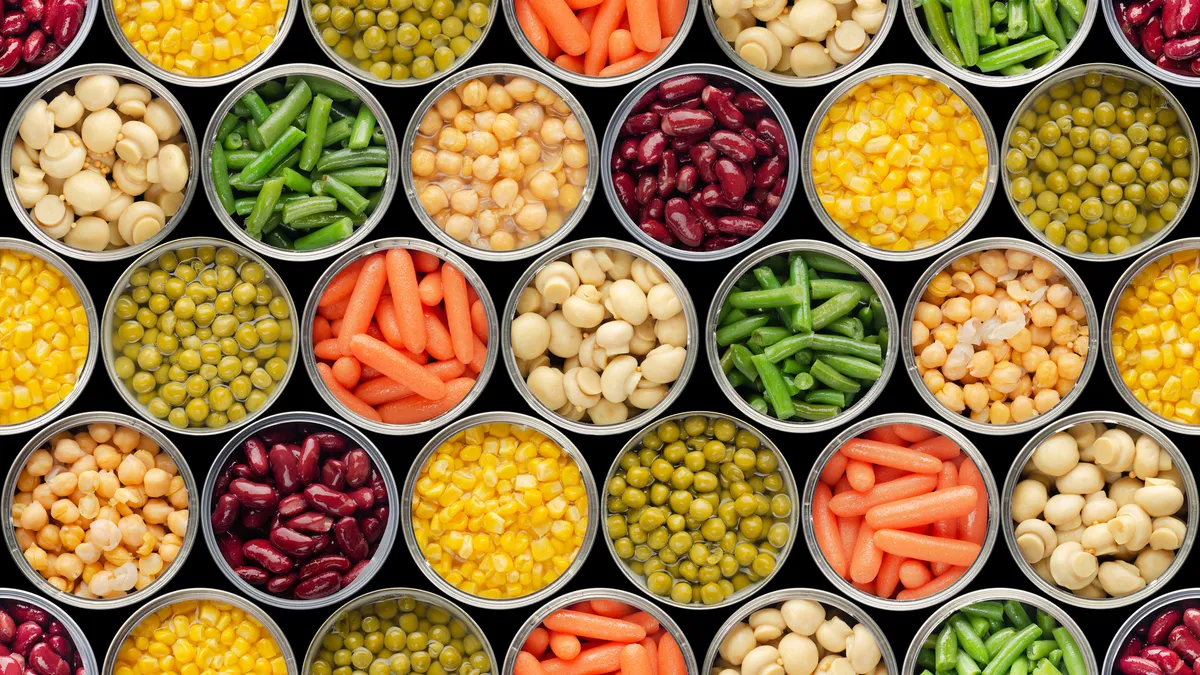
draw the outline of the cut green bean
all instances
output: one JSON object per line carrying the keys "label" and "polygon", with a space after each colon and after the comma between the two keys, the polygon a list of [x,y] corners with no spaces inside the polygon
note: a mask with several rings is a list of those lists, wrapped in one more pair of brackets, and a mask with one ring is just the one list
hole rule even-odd
{"label": "cut green bean", "polygon": [[801,256],[793,256],[789,264],[789,285],[802,290],[802,296],[791,311],[791,328],[803,332],[812,332],[811,288],[807,261]]}
{"label": "cut green bean", "polygon": [[221,144],[217,142],[212,149],[211,169],[215,192],[223,210],[230,215],[235,212],[234,198],[230,184],[225,152]]}
{"label": "cut green bean", "polygon": [[962,53],[950,31],[947,21],[945,9],[939,0],[928,0],[923,3],[921,8],[926,20],[930,35],[934,43],[945,57],[957,66],[966,66]]}
{"label": "cut green bean", "polygon": [[1003,609],[1003,605],[999,602],[978,602],[964,607],[962,611],[969,617],[980,616],[992,621],[1002,621],[1004,616]]}
{"label": "cut green bean", "polygon": [[337,211],[338,203],[334,198],[326,196],[314,196],[302,200],[290,202],[283,207],[282,214],[282,223],[290,224],[301,218],[317,214]]}
{"label": "cut green bean", "polygon": [[264,177],[282,161],[287,154],[305,138],[305,133],[293,127],[288,127],[278,138],[240,173],[240,183],[252,183]]}
{"label": "cut green bean", "polygon": [[306,194],[310,194],[312,190],[312,181],[303,175],[295,171],[289,167],[284,167],[279,175],[284,179],[286,187],[295,192]]}
{"label": "cut green bean", "polygon": [[387,175],[387,169],[383,167],[358,167],[334,171],[322,172],[321,176],[331,176],[352,187],[380,187],[384,185]]}
{"label": "cut green bean", "polygon": [[323,193],[333,197],[343,206],[353,214],[357,215],[364,212],[368,204],[368,199],[346,184],[331,176],[327,175],[319,182],[323,189]]}
{"label": "cut green bean", "polygon": [[762,381],[764,388],[764,394],[776,419],[786,420],[795,415],[795,407],[783,381],[783,376],[772,362],[762,355],[756,355],[752,357],[752,362]]}
{"label": "cut green bean", "polygon": [[292,244],[296,250],[313,250],[327,247],[352,235],[354,227],[352,221],[348,218],[342,218],[334,223],[312,232],[295,240]]}
{"label": "cut green bean", "polygon": [[739,343],[730,345],[729,350],[734,367],[744,374],[749,381],[754,382],[759,376],[758,372],[752,360],[753,355],[748,348]]}
{"label": "cut green bean", "polygon": [[306,137],[302,148],[299,166],[303,171],[310,171],[314,169],[324,147],[332,100],[323,94],[318,94],[313,100],[307,116],[306,131]]}
{"label": "cut green bean", "polygon": [[[1008,66],[1026,61],[1057,48],[1055,41],[1046,35],[1040,35],[1006,47],[994,50],[980,56],[978,66],[982,72],[994,72]],[[1049,0],[1041,0],[1041,2],[1049,2]],[[1034,0],[1035,4],[1040,0]]]}
{"label": "cut green bean", "polygon": [[964,614],[953,614],[948,621],[949,625],[953,628],[957,636],[960,649],[977,661],[988,662],[989,656],[985,645],[978,632]]}
{"label": "cut green bean", "polygon": [[1063,627],[1053,629],[1052,634],[1059,647],[1062,651],[1063,663],[1068,675],[1086,675],[1087,671],[1081,649],[1075,639],[1067,628]]}
{"label": "cut green bean", "polygon": [[975,31],[974,6],[974,0],[949,0],[952,21],[954,25],[954,34],[960,50],[963,56],[964,65],[968,67],[975,66],[979,57],[978,36]]}
{"label": "cut green bean", "polygon": [[1004,602],[1004,615],[1012,625],[1018,629],[1021,629],[1031,624],[1032,622],[1023,605],[1018,600],[1008,600]]}
{"label": "cut green bean", "polygon": [[817,352],[817,358],[841,374],[854,379],[872,382],[879,379],[882,375],[882,370],[879,365],[858,357],[822,352]]}
{"label": "cut green bean", "polygon": [[361,149],[369,147],[376,123],[376,118],[367,105],[360,105],[347,146],[349,149]]}
{"label": "cut green bean", "polygon": [[958,650],[958,644],[957,637],[952,627],[946,624],[936,638],[935,648],[936,666],[936,671],[940,672],[954,669],[957,660]]}
{"label": "cut green bean", "polygon": [[837,319],[855,309],[861,298],[860,292],[856,289],[848,292],[842,293],[827,300],[812,310],[812,326],[814,331],[821,330]]}
{"label": "cut green bean", "polygon": [[809,372],[815,380],[834,390],[850,393],[856,393],[861,389],[861,385],[850,378],[843,375],[829,365],[824,362],[818,357],[813,363]]}
{"label": "cut green bean", "polygon": [[261,237],[261,230],[273,213],[275,205],[281,195],[285,180],[281,178],[273,178],[264,182],[263,188],[258,195],[254,209],[245,221],[245,229],[247,234],[252,237]]}
{"label": "cut green bean", "polygon": [[715,335],[718,345],[727,346],[731,343],[749,338],[755,329],[765,326],[771,318],[766,315],[756,315],[719,328]]}
{"label": "cut green bean", "polygon": [[821,272],[837,274],[859,276],[859,271],[852,265],[832,255],[824,253],[812,251],[805,251],[800,254],[805,260],[808,266]]}

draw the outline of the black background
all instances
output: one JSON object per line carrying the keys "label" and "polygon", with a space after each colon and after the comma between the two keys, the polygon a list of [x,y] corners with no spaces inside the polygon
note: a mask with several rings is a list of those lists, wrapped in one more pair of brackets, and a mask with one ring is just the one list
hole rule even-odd
{"label": "black background", "polygon": [[[718,284],[737,261],[737,257],[715,262],[672,262],[688,286],[702,322]],[[686,389],[670,411],[713,410],[735,415],[736,410],[719,391],[702,352]],[[611,587],[638,593],[613,564],[601,532],[584,567],[566,588]],[[700,665],[716,630],[734,609],[668,609],[683,628]],[[1098,611],[1065,607],[1083,628],[1100,663],[1117,629],[1134,607]],[[800,185],[787,215],[766,241],[807,238],[837,243],[813,215]],[[108,610],[68,609],[85,630],[101,665],[115,632],[135,608]],[[398,585],[435,590],[416,567],[399,533],[385,567],[369,584],[368,591]],[[834,437],[836,430],[813,435],[768,434],[783,450],[801,487],[818,453]],[[798,542],[782,570],[763,590],[809,586],[837,592],[815,566],[803,541]],[[884,393],[863,416],[897,412],[934,414],[920,401],[901,362],[895,369]],[[216,568],[205,544],[198,539],[183,569],[168,588],[213,587],[237,592]],[[266,608],[283,628],[300,662],[315,631],[335,607],[305,611]],[[912,62],[937,68],[918,48],[900,10],[882,48],[865,65]],[[969,588],[1012,587],[1037,592],[1016,566],[1001,536],[986,566]],[[516,631],[535,608],[500,611],[468,609],[482,627],[501,661]],[[284,44],[267,65],[305,62],[332,66],[304,24],[302,5]],[[905,612],[868,610],[884,630],[900,664],[919,625],[933,610]],[[69,413],[110,410],[135,415],[120,400],[101,362]],[[534,415],[517,393],[501,362],[497,364],[484,394],[468,412],[511,410]],[[136,67],[117,48],[100,10],[84,46],[68,65],[115,62]],[[202,137],[216,106],[231,87],[193,88],[169,85],[189,113],[198,137]],[[799,89],[767,85],[787,110],[798,137],[830,87]],[[467,66],[508,61],[530,66],[500,15],[486,41]],[[707,61],[732,66],[718,48],[699,12],[685,43],[668,65]],[[402,485],[414,457],[433,434],[403,437],[370,434],[389,461],[398,484]],[[1032,434],[1009,436],[968,434],[986,456],[999,486],[1016,453]],[[309,410],[334,415],[318,396],[300,363],[286,390],[267,412]],[[1085,392],[1070,412],[1105,410],[1133,413],[1116,394],[1102,364],[1098,363]],[[1098,11],[1090,34],[1069,65],[1114,61],[1128,66]],[[902,263],[871,262],[885,282],[899,310],[931,259]],[[634,86],[598,89],[567,85],[582,102],[599,136],[620,99]],[[429,86],[398,89],[370,86],[386,108],[398,135],[402,133]],[[1016,105],[1032,86],[998,89],[970,85],[971,91],[982,101],[995,128],[1001,135]],[[72,261],[99,309],[130,260],[104,263]],[[175,238],[204,235],[232,239],[213,214],[200,185],[185,219],[174,231]],[[230,434],[202,438],[171,433],[202,486],[211,462]],[[1029,238],[998,188],[987,215],[970,237],[1003,236]],[[502,263],[472,261],[501,311],[514,282],[530,260]],[[613,216],[600,187],[587,214],[571,237],[604,236],[631,239]],[[272,261],[301,309],[307,301],[313,283],[331,261],[300,263]],[[584,452],[598,483],[629,436],[570,436]],[[1102,313],[1113,284],[1128,262],[1074,262]],[[409,236],[432,239],[411,212],[400,189],[387,217],[369,237]],[[0,582],[35,591],[7,556],[0,556]],[[32,434],[0,439],[4,458],[12,458]],[[31,239],[18,221],[8,216],[3,235]],[[6,106],[15,106],[30,87],[5,92]],[[1192,585],[1186,570],[1165,586],[1170,589]],[[1188,437],[1169,434],[1187,452],[1191,446]],[[1170,237],[1186,236],[1190,228],[1183,224]],[[1186,100],[1191,92],[1177,86],[1171,89]],[[191,514],[195,527],[206,514]]]}

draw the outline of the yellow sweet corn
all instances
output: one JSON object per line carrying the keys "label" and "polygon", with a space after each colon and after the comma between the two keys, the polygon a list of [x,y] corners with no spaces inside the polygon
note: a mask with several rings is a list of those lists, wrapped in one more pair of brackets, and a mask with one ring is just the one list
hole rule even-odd
{"label": "yellow sweet corn", "polygon": [[142,620],[119,649],[113,675],[156,675],[160,673],[177,673],[181,675],[201,675],[207,673],[226,675],[281,675],[287,671],[287,665],[273,636],[263,630],[263,625],[240,609],[228,604],[210,601],[183,601],[167,606]]}
{"label": "yellow sweet corn", "polygon": [[175,73],[197,77],[215,76],[236,69],[262,53],[272,43],[286,13],[288,0],[273,0],[269,2],[252,2],[248,0],[233,0],[226,3],[208,0],[117,0],[114,4],[122,32],[139,53],[144,55],[155,65]]}

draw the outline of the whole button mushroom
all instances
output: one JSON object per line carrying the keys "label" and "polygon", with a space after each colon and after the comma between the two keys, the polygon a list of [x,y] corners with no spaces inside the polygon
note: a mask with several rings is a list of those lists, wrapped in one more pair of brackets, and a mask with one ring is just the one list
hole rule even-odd
{"label": "whole button mushroom", "polygon": [[110,238],[110,231],[108,223],[96,216],[85,216],[76,221],[70,232],[64,238],[65,243],[73,247],[90,251],[102,251],[108,245]]}
{"label": "whole button mushroom", "polygon": [[1098,564],[1095,556],[1083,550],[1082,546],[1077,542],[1065,542],[1056,547],[1050,558],[1050,569],[1056,584],[1072,590],[1083,589],[1095,579],[1098,572]]}
{"label": "whole button mushroom", "polygon": [[90,113],[84,118],[81,136],[89,151],[100,154],[112,152],[116,145],[122,124],[121,116],[117,111],[110,108],[105,108]]}
{"label": "whole button mushroom", "polygon": [[159,143],[156,132],[143,122],[137,121],[128,121],[122,125],[117,144],[114,149],[119,157],[129,163],[136,164],[155,156],[159,148]]}
{"label": "whole button mushroom", "polygon": [[529,312],[520,315],[513,321],[511,333],[514,352],[515,356],[520,359],[532,359],[544,353],[549,346],[552,333],[550,325],[545,318],[535,312]]}
{"label": "whole button mushroom", "polygon": [[69,176],[63,184],[63,195],[67,202],[75,209],[76,213],[91,213],[99,210],[108,204],[111,194],[111,188],[102,175],[91,171],[82,171]]}
{"label": "whole button mushroom", "polygon": [[798,76],[803,77],[811,77],[821,75],[833,71],[838,65],[821,43],[815,42],[803,42],[791,48],[790,57],[791,70]]}
{"label": "whole button mushroom", "polygon": [[793,5],[789,16],[789,20],[793,28],[798,34],[806,39],[816,41],[823,40],[834,27],[837,20],[837,11],[834,5],[824,0],[800,0]]}
{"label": "whole button mushroom", "polygon": [[93,75],[80,78],[75,84],[74,91],[85,109],[89,111],[95,111],[111,106],[120,87],[119,81],[111,75]]}
{"label": "whole button mushroom", "polygon": [[53,125],[60,128],[72,127],[84,116],[84,107],[78,99],[64,91],[59,93],[47,106],[53,114]]}

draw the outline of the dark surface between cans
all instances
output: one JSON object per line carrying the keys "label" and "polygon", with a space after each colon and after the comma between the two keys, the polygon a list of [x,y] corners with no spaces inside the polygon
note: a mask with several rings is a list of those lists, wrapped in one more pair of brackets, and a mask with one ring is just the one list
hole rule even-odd
{"label": "dark surface between cans", "polygon": [[[669,262],[687,285],[699,315],[704,317],[720,281],[738,261],[737,257],[715,262]],[[563,591],[606,586],[638,593],[610,559],[602,529],[583,569]],[[735,407],[720,394],[707,363],[699,363],[671,413],[705,409],[735,415]],[[816,456],[839,429],[798,436],[773,431],[766,434],[781,447],[800,485],[804,482]],[[1101,665],[1110,640],[1134,607],[1100,611],[1063,607],[1083,629]],[[701,664],[715,632],[735,608],[683,610],[672,608],[668,612],[681,625]],[[788,239],[811,238],[837,244],[812,213],[801,186],[785,218],[762,245]],[[811,559],[803,542],[799,542],[779,574],[758,593],[793,587],[813,587],[836,592]],[[197,541],[183,570],[161,591],[200,586],[236,591],[216,567],[204,542]],[[911,381],[900,362],[884,393],[859,419],[893,411],[934,416],[913,390]],[[282,627],[300,662],[314,633],[335,607],[300,611],[264,607]],[[465,608],[481,626],[501,662],[514,633],[536,608],[496,611]],[[404,543],[398,540],[385,566],[362,592],[395,586],[413,586],[437,592],[416,567]],[[116,630],[136,608],[110,610],[69,610],[89,637],[101,665]],[[983,570],[967,590],[1006,586],[1038,592],[1017,567],[1001,538]],[[910,62],[934,67],[916,45],[901,12],[881,49],[865,66]],[[900,664],[916,630],[932,609],[909,612],[867,611],[882,627]],[[532,414],[500,365],[468,414],[501,410]],[[100,362],[81,397],[66,414],[90,411],[113,411],[136,415],[124,405]],[[816,107],[832,87],[790,88],[766,85],[786,108],[800,139]],[[336,415],[317,396],[301,363],[284,392],[265,414],[304,410]],[[267,65],[307,62],[333,67],[298,16],[283,46]],[[967,434],[983,452],[999,485],[1016,454],[1033,433],[1010,436]],[[434,433],[399,438],[369,433],[387,458],[398,484],[402,485],[414,457]],[[970,237],[1008,236],[1029,240],[1028,233],[1011,210],[1000,185],[984,220]],[[900,263],[868,261],[884,280],[897,306],[902,308],[912,288],[931,260]],[[368,85],[385,107],[399,136],[430,86],[402,89]],[[201,438],[167,432],[187,458],[201,486],[213,460],[231,433]],[[168,87],[183,103],[201,137],[217,104],[233,85],[214,88]],[[100,16],[69,66],[115,61],[129,66]],[[599,135],[621,99],[633,86],[598,89],[567,85],[583,104]],[[667,65],[706,61],[732,67],[716,46],[700,13],[683,47]],[[1131,67],[1099,16],[1081,49],[1067,65],[1114,61]],[[994,126],[1001,135],[1016,105],[1033,85],[1003,89],[968,87],[983,104]],[[617,222],[600,187],[586,217],[567,240],[593,236],[632,238]],[[297,263],[272,260],[301,312],[314,282],[331,260]],[[71,260],[95,302],[102,304],[130,260],[103,263]],[[498,306],[503,306],[513,285],[531,261],[496,263],[471,260]],[[1131,261],[1073,262],[1101,311],[1116,279]],[[599,484],[628,436],[570,436],[585,455]],[[1101,363],[1072,411],[1109,410],[1134,414],[1115,393]],[[466,66],[509,61],[529,66],[506,26],[493,26],[485,43]],[[207,236],[231,239],[199,193],[172,237]],[[400,236],[432,239],[400,198],[369,239]],[[33,590],[8,555],[0,555],[0,584]],[[0,438],[3,470],[32,434]],[[3,236],[31,239],[20,222],[7,214],[0,229]],[[6,121],[29,87],[3,91]],[[1164,586],[1170,590],[1196,585],[1186,571]],[[1167,434],[1187,452],[1191,438]],[[1192,234],[1186,224],[1173,231],[1172,239]],[[1193,93],[1175,86],[1172,91],[1186,101]],[[798,157],[788,176],[799,181]],[[209,514],[193,513],[193,527]],[[702,352],[703,344],[688,345]]]}

